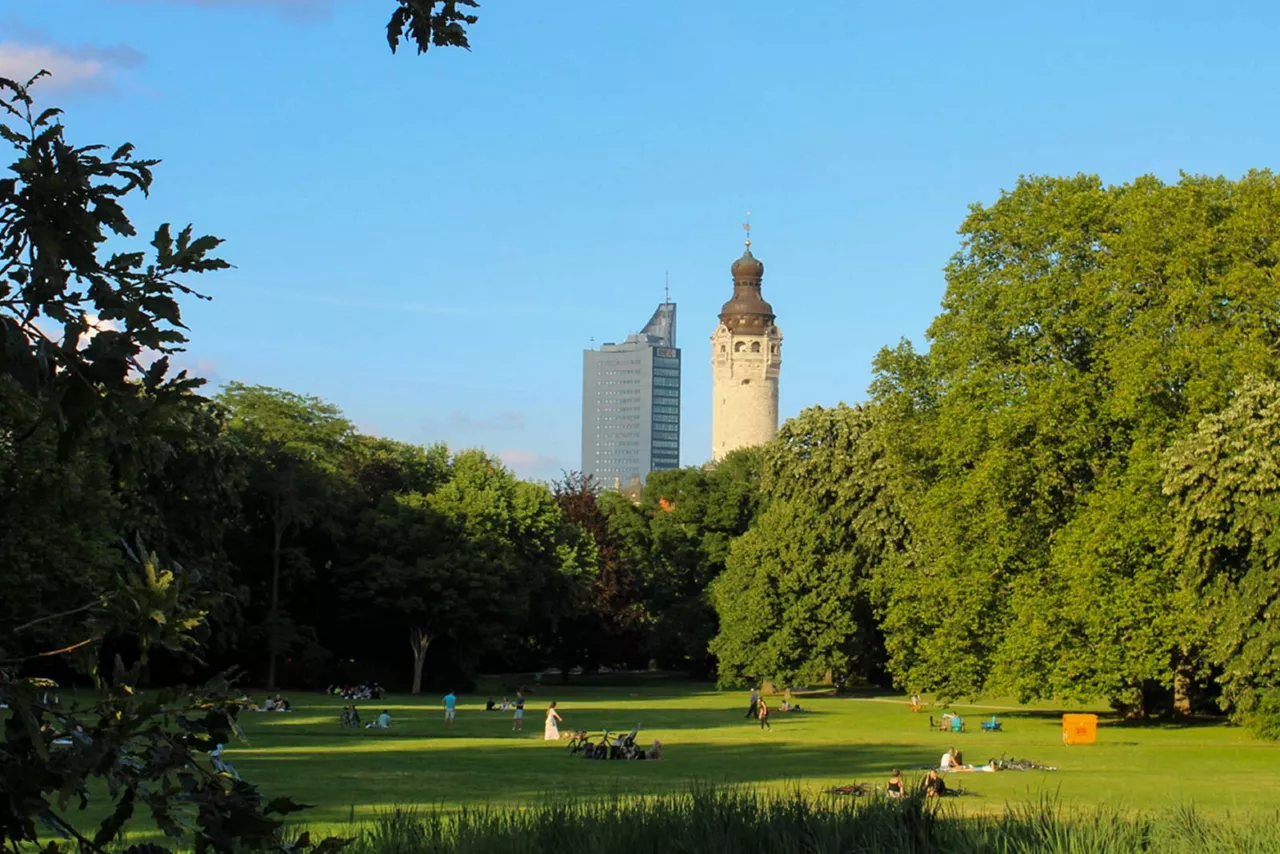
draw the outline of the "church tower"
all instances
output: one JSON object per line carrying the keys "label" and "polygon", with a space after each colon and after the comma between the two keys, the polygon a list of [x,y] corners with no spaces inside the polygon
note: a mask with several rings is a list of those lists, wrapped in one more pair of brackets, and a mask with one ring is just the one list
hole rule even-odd
{"label": "church tower", "polygon": [[749,232],[744,253],[731,267],[734,288],[732,298],[723,305],[718,326],[711,337],[713,378],[712,459],[718,461],[735,449],[765,444],[774,438],[778,424],[778,399],[782,335],[775,323],[773,308],[760,295],[764,265],[751,254]]}

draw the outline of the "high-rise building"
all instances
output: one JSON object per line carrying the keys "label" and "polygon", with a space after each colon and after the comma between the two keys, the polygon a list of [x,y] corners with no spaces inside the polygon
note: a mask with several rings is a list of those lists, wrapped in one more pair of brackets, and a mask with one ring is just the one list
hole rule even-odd
{"label": "high-rise building", "polygon": [[734,449],[764,444],[775,438],[778,422],[782,334],[776,325],[773,309],[762,297],[761,286],[765,267],[750,251],[751,241],[748,236],[744,253],[731,267],[734,289],[732,298],[723,305],[719,324],[711,337],[713,378],[712,459],[718,461]]}
{"label": "high-rise building", "polygon": [[630,335],[621,343],[606,343],[598,349],[584,350],[582,444],[582,471],[609,488],[625,488],[638,479],[641,483],[651,471],[679,468],[681,352],[676,345],[676,305],[668,300],[661,303],[646,326],[637,334]]}

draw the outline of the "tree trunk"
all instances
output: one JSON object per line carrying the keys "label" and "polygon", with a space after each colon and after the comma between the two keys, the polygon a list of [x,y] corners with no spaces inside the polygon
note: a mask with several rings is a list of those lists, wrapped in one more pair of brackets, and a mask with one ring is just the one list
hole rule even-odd
{"label": "tree trunk", "polygon": [[410,631],[410,646],[414,657],[411,693],[416,696],[421,693],[422,676],[426,653],[433,639],[425,628],[412,627]]}
{"label": "tree trunk", "polygon": [[1180,664],[1175,670],[1173,684],[1173,708],[1175,715],[1184,717],[1191,715],[1191,678],[1186,666]]}
{"label": "tree trunk", "polygon": [[267,692],[276,689],[277,662],[279,647],[279,598],[282,545],[285,525],[281,496],[277,490],[274,500],[273,525],[272,570],[271,592],[268,620],[268,648],[269,658],[266,685]]}

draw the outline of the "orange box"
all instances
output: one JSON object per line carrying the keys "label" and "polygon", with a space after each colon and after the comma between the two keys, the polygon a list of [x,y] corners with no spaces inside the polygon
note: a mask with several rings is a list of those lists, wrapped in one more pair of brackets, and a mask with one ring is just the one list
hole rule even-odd
{"label": "orange box", "polygon": [[1098,716],[1094,714],[1063,714],[1063,741],[1065,745],[1082,744],[1092,744],[1096,742]]}

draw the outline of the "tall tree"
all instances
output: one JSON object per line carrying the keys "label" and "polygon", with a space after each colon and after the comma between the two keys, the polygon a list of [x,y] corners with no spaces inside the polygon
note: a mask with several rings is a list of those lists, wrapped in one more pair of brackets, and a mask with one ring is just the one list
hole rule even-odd
{"label": "tall tree", "polygon": [[[653,473],[646,484],[639,509],[615,504],[611,519],[617,530],[632,538],[632,549],[648,551],[644,598],[653,625],[649,644],[651,657],[662,667],[684,670],[700,678],[713,675],[715,665],[708,646],[718,629],[717,615],[709,593],[710,583],[724,572],[731,542],[748,530],[760,513],[764,497],[760,488],[762,453],[760,448],[745,448],[732,452],[715,465]],[[647,537],[640,538],[629,517],[633,511],[648,518]]]}
{"label": "tall tree", "polygon": [[602,490],[592,477],[578,472],[566,472],[563,478],[551,485],[555,499],[567,522],[580,528],[594,546],[596,567],[579,607],[570,609],[555,627],[556,654],[565,679],[573,665],[624,667],[644,664],[644,633],[646,616],[642,596],[642,569],[635,564],[617,533],[610,525],[610,518],[600,501]]}
{"label": "tall tree", "polygon": [[1237,181],[1187,176],[1173,186],[1145,176],[1126,186],[1106,187],[1095,177],[1025,179],[991,206],[975,206],[961,229],[963,247],[948,266],[944,310],[930,328],[927,355],[903,345],[878,357],[875,395],[894,427],[887,434],[896,468],[908,494],[915,547],[886,566],[885,628],[893,672],[905,686],[955,695],[1008,690],[1024,697],[1103,692],[1121,707],[1140,714],[1158,693],[1186,691],[1204,670],[1201,640],[1178,627],[1197,624],[1167,547],[1171,518],[1160,493],[1163,451],[1202,417],[1222,407],[1239,378],[1274,366],[1278,306],[1269,299],[1280,242],[1280,187],[1272,174],[1259,171]]}
{"label": "tall tree", "polygon": [[1197,599],[1198,634],[1210,636],[1212,662],[1221,669],[1222,704],[1247,721],[1265,714],[1264,729],[1272,735],[1280,734],[1280,545],[1280,382],[1248,377],[1224,411],[1205,417],[1192,434],[1174,445],[1167,454],[1165,490],[1172,500],[1176,530],[1175,549],[1187,587]]}
{"label": "tall tree", "polygon": [[302,526],[336,517],[339,503],[346,500],[347,484],[342,475],[349,470],[345,459],[354,429],[338,408],[319,399],[276,389],[232,382],[218,398],[230,413],[229,434],[239,454],[247,461],[249,494],[245,509],[259,519],[266,530],[269,565],[264,629],[267,657],[266,684],[269,691],[276,687],[278,658],[288,645],[299,638],[297,627],[283,603],[285,574],[301,579],[309,577],[313,569],[303,548],[290,548],[290,539]]}
{"label": "tall tree", "polygon": [[345,584],[353,601],[372,607],[383,623],[396,625],[408,642],[413,666],[412,692],[420,692],[427,653],[435,642],[448,636],[457,648],[474,653],[506,644],[531,630],[530,620],[540,612],[536,600],[556,600],[559,577],[576,577],[587,570],[592,556],[582,554],[583,541],[565,521],[548,488],[516,480],[499,462],[480,451],[464,451],[451,460],[447,481],[431,494],[409,493],[390,495],[364,517],[359,537],[364,558],[349,570]]}
{"label": "tall tree", "polygon": [[835,409],[809,408],[783,425],[775,441],[765,448],[762,486],[769,503],[755,525],[731,545],[725,571],[712,586],[721,629],[710,647],[718,658],[721,683],[732,684],[763,678],[786,685],[815,682],[827,674],[876,676],[883,668],[882,644],[872,609],[873,577],[881,562],[907,545],[907,531],[871,409],[841,405]]}

